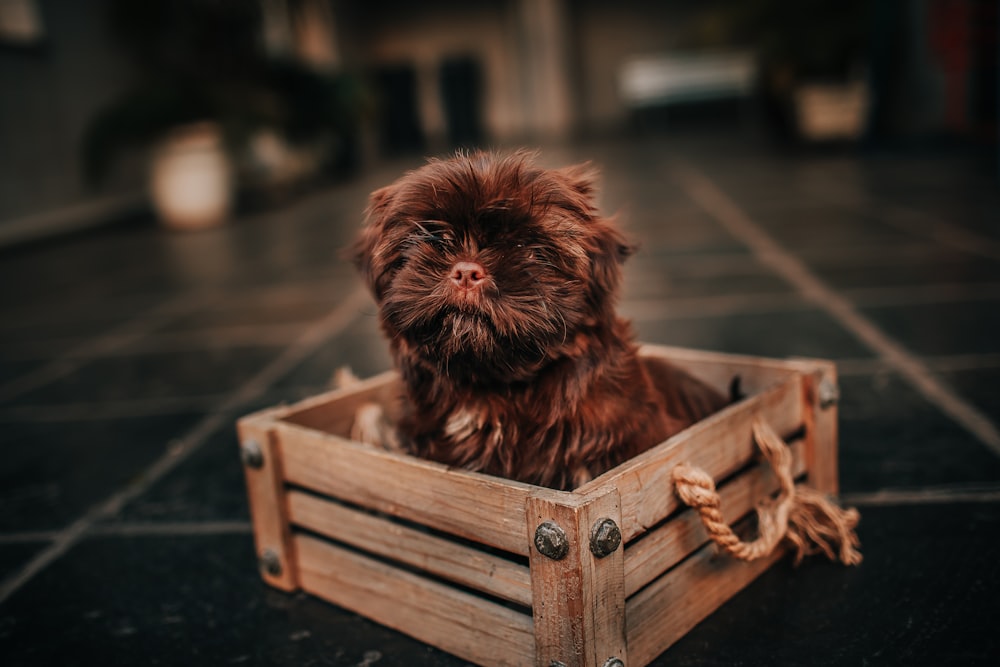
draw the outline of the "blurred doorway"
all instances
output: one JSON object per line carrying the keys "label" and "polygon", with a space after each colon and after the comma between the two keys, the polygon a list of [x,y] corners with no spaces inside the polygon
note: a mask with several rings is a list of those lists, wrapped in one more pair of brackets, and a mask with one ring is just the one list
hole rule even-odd
{"label": "blurred doorway", "polygon": [[453,147],[468,147],[480,144],[483,138],[482,119],[482,67],[478,60],[471,56],[459,56],[444,59],[440,67],[440,88],[448,142]]}
{"label": "blurred doorway", "polygon": [[417,77],[416,67],[409,64],[381,66],[374,74],[379,94],[379,121],[382,152],[387,155],[397,155],[403,153],[424,151],[426,143],[419,116]]}

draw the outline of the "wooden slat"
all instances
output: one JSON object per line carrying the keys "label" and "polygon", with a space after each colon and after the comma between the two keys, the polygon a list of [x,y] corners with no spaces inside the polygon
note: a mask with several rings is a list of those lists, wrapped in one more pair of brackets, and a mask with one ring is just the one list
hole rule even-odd
{"label": "wooden slat", "polygon": [[[625,554],[625,593],[630,596],[667,570],[704,545],[708,538],[699,515],[696,511],[689,509],[674,516],[664,524],[627,547]],[[721,507],[726,523],[735,523],[754,509],[760,500],[773,494],[779,489],[779,481],[767,464],[760,464],[754,468],[748,470],[718,489],[722,503]],[[793,478],[805,474],[804,443],[800,441],[791,445],[794,459],[792,470]]]}
{"label": "wooden slat", "polygon": [[329,601],[467,660],[484,666],[519,667],[533,664],[534,656],[533,624],[529,616],[345,550],[306,535],[296,535],[294,539],[300,562],[300,578],[304,589]]}
{"label": "wooden slat", "polygon": [[503,558],[420,531],[298,491],[288,493],[289,515],[293,524],[377,555],[418,568],[426,572],[525,606],[531,607],[531,582],[528,568]]}
{"label": "wooden slat", "polygon": [[765,420],[782,436],[791,433],[802,426],[802,377],[795,374],[783,383],[745,401],[735,404],[681,432],[660,445],[628,461],[577,489],[578,494],[599,494],[610,488],[616,488],[622,496],[623,530],[627,542],[661,521],[678,507],[678,501],[672,490],[671,472],[678,463],[689,463],[704,470],[717,480],[735,472],[749,463],[756,451],[752,433],[752,422],[759,417]]}
{"label": "wooden slat", "polygon": [[[666,523],[628,547],[625,552],[625,594],[630,596],[664,572],[704,545],[709,540],[698,513],[690,509],[677,514]],[[767,464],[760,464],[743,473],[719,489],[723,515],[729,524],[735,523],[755,508],[760,500],[778,491],[778,479]],[[800,441],[791,445],[794,462],[792,466],[792,477],[798,477],[805,473],[805,445]]]}
{"label": "wooden slat", "polygon": [[388,452],[280,421],[275,427],[283,457],[285,479],[290,483],[358,505],[408,519],[444,532],[523,555],[528,554],[528,544],[524,537],[525,506],[528,497],[541,493],[552,496],[569,497],[573,495],[489,476],[451,469],[443,465],[409,456]]}
{"label": "wooden slat", "polygon": [[785,549],[779,548],[770,556],[748,563],[736,560],[724,555],[717,555],[715,545],[708,544],[683,563],[655,581],[626,602],[627,633],[630,658],[635,665],[646,665],[782,557]]}
{"label": "wooden slat", "polygon": [[644,356],[662,357],[706,382],[724,393],[728,392],[732,378],[738,375],[740,379],[740,388],[746,395],[753,395],[787,379],[802,368],[802,360],[782,360],[698,350],[659,345],[644,344],[639,352]]}
{"label": "wooden slat", "polygon": [[402,389],[399,375],[394,371],[388,371],[344,388],[331,391],[306,399],[290,406],[281,412],[279,418],[285,421],[327,433],[331,433],[348,437],[357,409],[363,404],[373,402],[383,406],[390,418],[398,414],[402,395]]}
{"label": "wooden slat", "polygon": [[[257,558],[261,559],[268,552],[277,558],[278,571],[261,568],[261,574],[265,581],[271,585],[286,591],[296,590],[299,586],[296,569],[296,558],[292,543],[284,491],[282,462],[277,448],[271,421],[267,419],[244,418],[238,421],[238,433],[241,445],[254,440],[262,455],[262,464],[258,469],[244,465],[245,476]],[[237,456],[239,452],[233,451],[233,457]]]}
{"label": "wooden slat", "polygon": [[625,608],[623,554],[621,546],[605,558],[598,558],[590,551],[590,534],[595,523],[604,517],[620,523],[620,501],[617,492],[612,491],[602,496],[593,497],[583,504],[569,504],[554,502],[548,498],[533,497],[529,501],[526,539],[533,541],[536,528],[545,521],[553,522],[563,530],[568,541],[568,553],[558,560],[550,558],[532,548],[530,558],[536,650],[535,665],[573,667],[600,667],[614,656],[627,665],[624,616]]}

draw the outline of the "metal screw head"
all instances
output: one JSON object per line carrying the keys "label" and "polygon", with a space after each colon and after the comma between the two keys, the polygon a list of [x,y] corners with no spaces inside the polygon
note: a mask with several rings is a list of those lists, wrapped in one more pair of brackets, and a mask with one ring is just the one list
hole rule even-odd
{"label": "metal screw head", "polygon": [[594,525],[591,531],[590,540],[590,551],[598,558],[603,558],[611,554],[618,549],[622,540],[621,532],[615,521],[609,518],[601,518]]}
{"label": "metal screw head", "polygon": [[611,657],[604,663],[603,667],[625,667],[624,662],[620,659],[616,657]]}
{"label": "metal screw head", "polygon": [[554,560],[559,560],[563,558],[567,555],[569,548],[568,538],[562,528],[552,521],[546,521],[539,525],[536,530],[534,538],[534,543],[538,551],[543,555]]}
{"label": "metal screw head", "polygon": [[281,562],[278,553],[272,549],[269,548],[264,550],[260,557],[259,562],[260,568],[267,574],[271,576],[280,576],[282,572]]}
{"label": "metal screw head", "polygon": [[828,378],[823,378],[818,385],[818,399],[820,408],[825,409],[837,404],[839,400],[840,394],[839,388],[837,384]]}
{"label": "metal screw head", "polygon": [[243,464],[251,468],[258,469],[262,467],[264,463],[264,458],[262,450],[258,441],[254,439],[249,439],[241,444],[241,459]]}

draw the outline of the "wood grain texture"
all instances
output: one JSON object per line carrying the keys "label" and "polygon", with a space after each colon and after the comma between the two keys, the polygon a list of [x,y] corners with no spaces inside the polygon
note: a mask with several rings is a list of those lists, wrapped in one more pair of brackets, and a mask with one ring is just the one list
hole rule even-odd
{"label": "wood grain texture", "polygon": [[820,491],[834,496],[839,493],[838,447],[838,408],[836,403],[825,406],[821,405],[819,388],[824,381],[837,387],[836,367],[830,364],[816,369],[804,377],[803,396],[804,414],[806,425],[807,461],[810,486]]}
{"label": "wood grain texture", "polygon": [[300,559],[300,574],[303,587],[324,599],[477,664],[492,667],[522,667],[534,663],[534,640],[532,619],[527,615],[367,558],[305,535],[295,535],[294,540]]}
{"label": "wood grain texture", "polygon": [[380,556],[418,568],[422,571],[527,607],[531,607],[531,586],[529,569],[525,566],[480,550],[476,549],[363,512],[298,491],[291,491],[288,496],[289,516],[293,524]]}
{"label": "wood grain texture", "polygon": [[608,517],[620,525],[620,500],[617,493],[613,491],[573,504],[559,503],[538,495],[528,500],[527,539],[533,540],[537,525],[550,520],[562,528],[568,538],[569,550],[564,558],[557,560],[547,557],[532,548],[530,558],[536,650],[535,664],[546,666],[557,664],[569,667],[602,667],[613,656],[628,664],[625,633],[624,560],[621,546],[605,558],[598,558],[590,551],[590,534],[595,522]]}
{"label": "wood grain texture", "polygon": [[708,544],[627,601],[626,611],[629,652],[633,665],[646,665],[776,562],[785,554],[781,547],[768,557],[748,563],[717,554],[714,544]]}
{"label": "wood grain texture", "polygon": [[[672,517],[668,521],[630,545],[625,549],[625,591],[627,596],[631,596],[651,581],[706,544],[709,539],[697,510],[687,509]],[[718,489],[722,502],[721,508],[726,521],[733,524],[754,510],[759,501],[777,492],[780,488],[777,477],[766,463],[761,463],[742,473]],[[805,445],[801,440],[790,445],[793,455],[792,475],[797,478],[805,473]]]}
{"label": "wood grain texture", "polygon": [[342,388],[330,391],[304,400],[283,409],[277,418],[315,430],[347,437],[354,420],[357,409],[363,404],[373,402],[378,404],[384,408],[388,417],[392,418],[399,413],[403,391],[398,372],[388,371]]}
{"label": "wood grain texture", "polygon": [[623,518],[622,531],[626,541],[630,541],[656,524],[678,508],[679,501],[673,492],[671,476],[674,467],[680,463],[689,463],[705,471],[716,480],[733,473],[750,463],[756,453],[751,424],[757,417],[765,420],[779,433],[786,436],[802,426],[802,376],[796,374],[749,400],[734,404],[685,430],[666,441],[578,488],[577,493],[590,493],[605,489],[617,489],[621,495]]}
{"label": "wood grain texture", "polygon": [[524,538],[525,506],[529,496],[541,494],[553,497],[572,497],[570,493],[554,491],[485,475],[450,469],[446,466],[413,457],[379,450],[335,436],[279,421],[274,427],[280,441],[286,479],[290,483],[359,505],[417,522],[435,529],[521,555],[528,555],[528,544]]}
{"label": "wood grain texture", "polygon": [[781,360],[659,345],[643,344],[640,350],[641,355],[666,358],[671,363],[683,369],[719,390],[728,396],[731,381],[737,376],[740,378],[740,388],[747,396],[752,396],[788,379],[802,368],[801,362],[797,360]]}
{"label": "wood grain texture", "polygon": [[271,551],[276,555],[282,571],[276,574],[261,568],[261,575],[268,584],[287,591],[296,590],[299,586],[297,575],[297,560],[291,538],[283,480],[283,466],[271,419],[245,418],[238,422],[238,434],[241,443],[256,441],[263,454],[263,465],[257,469],[244,465],[246,483],[257,557],[261,558],[265,552]]}

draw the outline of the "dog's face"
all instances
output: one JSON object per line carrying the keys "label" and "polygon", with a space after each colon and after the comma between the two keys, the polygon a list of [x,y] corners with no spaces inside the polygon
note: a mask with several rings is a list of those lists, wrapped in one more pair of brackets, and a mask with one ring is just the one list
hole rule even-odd
{"label": "dog's face", "polygon": [[354,249],[355,260],[379,304],[382,326],[397,353],[416,360],[457,381],[497,383],[528,380],[546,361],[570,352],[579,333],[613,315],[613,302],[621,276],[620,264],[631,250],[618,231],[595,211],[592,177],[581,167],[559,170],[540,169],[525,152],[504,156],[481,152],[432,162],[371,195],[365,227]]}

